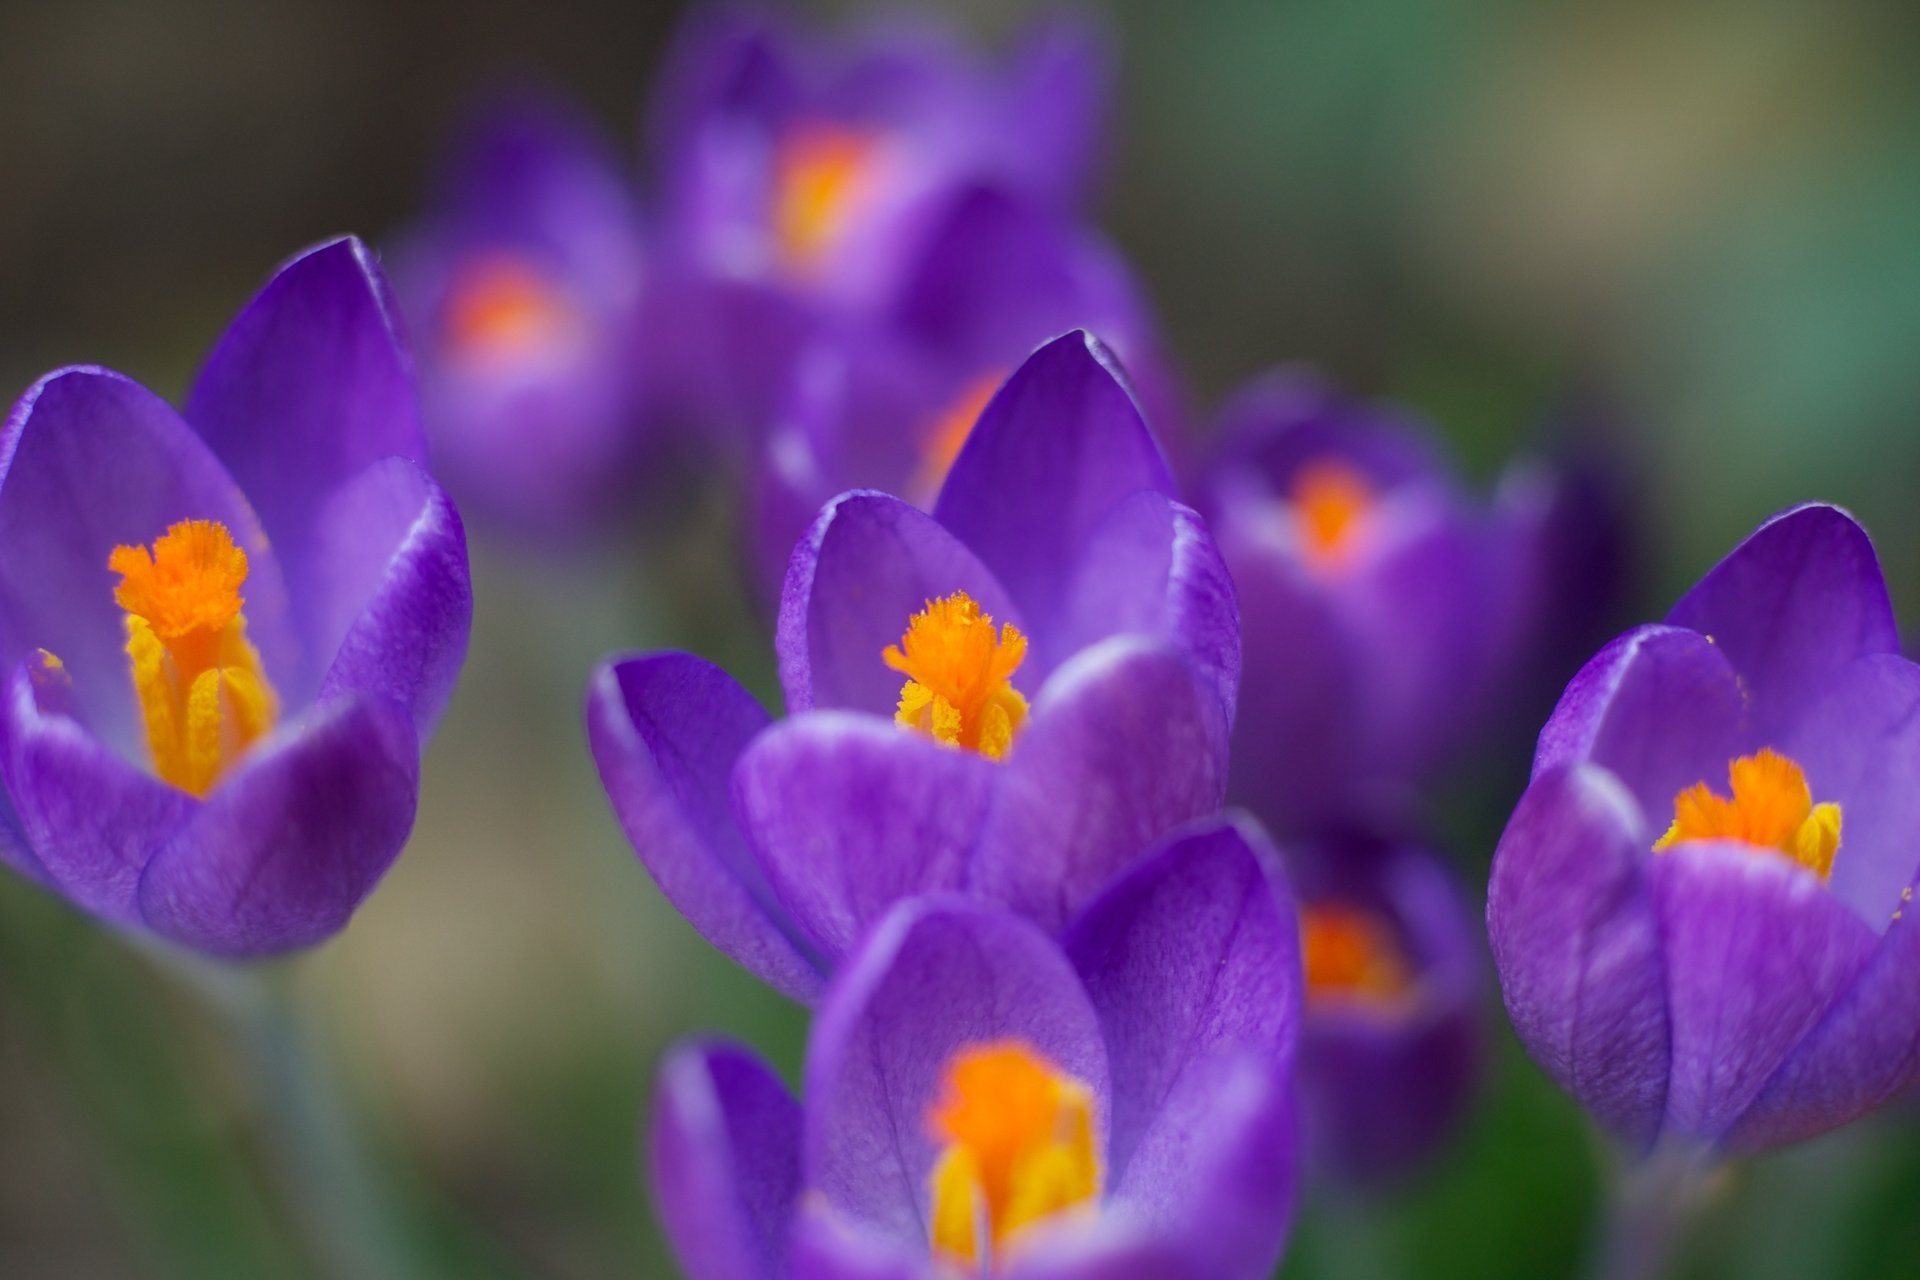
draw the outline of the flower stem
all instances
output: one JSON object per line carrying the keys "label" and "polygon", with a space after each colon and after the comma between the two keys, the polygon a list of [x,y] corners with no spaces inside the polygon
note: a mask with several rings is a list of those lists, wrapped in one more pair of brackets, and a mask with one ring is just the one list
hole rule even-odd
{"label": "flower stem", "polygon": [[1615,1181],[1606,1235],[1592,1273],[1596,1280],[1655,1280],[1669,1273],[1679,1244],[1707,1198],[1715,1166],[1709,1157],[1698,1151],[1657,1151],[1639,1163],[1624,1166]]}

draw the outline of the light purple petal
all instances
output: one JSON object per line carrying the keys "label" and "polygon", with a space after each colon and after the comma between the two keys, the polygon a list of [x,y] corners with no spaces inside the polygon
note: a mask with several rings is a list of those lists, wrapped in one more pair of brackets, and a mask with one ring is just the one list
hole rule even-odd
{"label": "light purple petal", "polygon": [[1533,767],[1534,778],[1588,761],[1605,767],[1634,797],[1647,829],[1658,835],[1672,820],[1676,795],[1703,780],[1724,794],[1728,762],[1752,748],[1741,682],[1720,647],[1691,631],[1656,625],[1635,628],[1606,646],[1571,681],[1540,736]]}
{"label": "light purple petal", "polygon": [[287,625],[287,601],[277,558],[246,500],[221,465],[170,407],[131,379],[101,369],[76,367],[49,375],[27,391],[9,419],[0,448],[5,468],[0,491],[0,668],[9,671],[39,648],[57,655],[72,678],[75,714],[93,733],[130,759],[145,759],[145,748],[125,648],[124,613],[113,600],[117,578],[106,566],[116,545],[149,545],[176,522],[191,519],[219,520],[248,554],[249,574],[244,590],[248,632],[283,700],[297,706],[302,656]]}
{"label": "light purple petal", "polygon": [[466,652],[473,605],[463,524],[444,492],[417,463],[395,457],[374,464],[330,497],[318,522],[315,573],[316,604],[328,609],[322,624],[321,652],[334,654],[319,693],[323,700],[358,694],[379,695],[409,707],[423,741],[447,703]]}
{"label": "light purple petal", "polygon": [[1020,1041],[1090,1088],[1095,1098],[1097,1127],[1103,1140],[1109,1103],[1108,1072],[1099,1024],[1076,975],[1055,944],[1031,924],[983,905],[938,897],[904,903],[885,916],[841,968],[817,1012],[806,1068],[804,1163],[808,1187],[822,1193],[830,1212],[854,1226],[906,1245],[926,1242],[927,1179],[938,1151],[926,1120],[950,1062],[962,1049],[1011,1039]]}
{"label": "light purple petal", "polygon": [[1425,424],[1397,406],[1374,404],[1351,396],[1316,371],[1304,366],[1285,366],[1267,372],[1246,385],[1221,412],[1217,434],[1222,443],[1216,485],[1223,490],[1254,491],[1274,496],[1287,494],[1296,471],[1308,463],[1330,458],[1343,460],[1358,468],[1382,489],[1444,477],[1447,471]]}
{"label": "light purple petal", "polygon": [[1163,457],[1110,353],[1087,333],[1077,331],[1055,339],[1031,355],[992,398],[953,465],[935,507],[935,517],[990,567],[1040,635],[1062,599],[1089,537],[1120,501],[1143,489],[1173,496],[1174,486]]}
{"label": "light purple petal", "polygon": [[747,1049],[724,1044],[695,1042],[676,1046],[662,1060],[656,1085],[649,1155],[652,1193],[657,1212],[687,1280],[786,1280],[786,1235],[800,1196],[800,1111],[797,1102],[770,1069]]}
{"label": "light purple petal", "polygon": [[1877,558],[1866,532],[1847,513],[1826,505],[1805,505],[1773,517],[1742,542],[1673,607],[1666,621],[1713,637],[1741,677],[1751,697],[1759,732],[1771,735],[1823,677],[1859,656],[1900,651],[1899,637]]}
{"label": "light purple petal", "polygon": [[1759,1091],[1863,967],[1876,941],[1874,932],[1814,876],[1783,856],[1737,844],[1691,843],[1652,857],[1646,876],[1665,951],[1672,1061],[1664,1124],[1670,1132],[1716,1140],[1752,1103]]}
{"label": "light purple petal", "polygon": [[264,956],[314,944],[338,932],[398,855],[411,829],[418,794],[419,743],[403,706],[377,699],[359,699],[317,709],[283,725],[242,759],[152,857],[139,881],[139,913],[154,931],[194,949],[230,956]]}
{"label": "light purple petal", "polygon": [[1507,1009],[1517,1034],[1535,1060],[1601,1122],[1633,1143],[1648,1144],[1657,1136],[1665,1108],[1670,1059],[1666,977],[1659,924],[1640,872],[1642,825],[1632,799],[1609,773],[1593,765],[1576,765],[1539,775],[1524,794],[1496,850],[1488,892],[1487,927]]}
{"label": "light purple petal", "polygon": [[1101,160],[1115,60],[1111,33],[1085,15],[1073,14],[1041,19],[1025,34],[1016,53],[1010,121],[1018,128],[1023,149],[1034,157],[1035,181],[1049,182],[1057,197],[1070,202],[1083,196]]}
{"label": "light purple petal", "polygon": [[72,689],[63,671],[48,666],[42,657],[30,657],[16,667],[7,684],[3,717],[5,752],[0,767],[13,811],[33,861],[29,873],[85,909],[120,924],[138,924],[137,886],[150,857],[192,818],[199,802],[107,748],[64,710]]}
{"label": "light purple petal", "polygon": [[1140,637],[1122,636],[1101,643],[1070,661],[1044,687],[1006,762],[998,799],[980,839],[975,888],[1014,907],[1050,930],[1059,931],[1088,900],[1175,828],[1217,811],[1226,787],[1228,727],[1213,687],[1182,653]]}
{"label": "light purple petal", "polygon": [[789,938],[789,925],[735,826],[731,805],[731,774],[745,745],[770,722],[761,706],[723,671],[689,654],[666,653],[614,659],[599,666],[587,691],[587,735],[605,789],[629,841],[666,897],[710,942],[773,986],[796,999],[811,999],[821,986],[820,972]]}
{"label": "light purple petal", "polygon": [[829,1206],[816,1199],[805,1199],[794,1223],[788,1280],[946,1280],[937,1273],[925,1242],[908,1243],[876,1236],[837,1218]]}
{"label": "light purple petal", "polygon": [[[906,677],[884,664],[883,651],[900,643],[912,616],[933,600],[964,590],[999,625],[1024,626],[998,581],[963,544],[917,508],[885,494],[857,491],[839,496],[823,510],[794,554],[784,589],[777,634],[781,679],[791,713],[816,708],[845,708],[892,716]],[[1016,675],[1015,687],[1032,687]]]}
{"label": "light purple petal", "polygon": [[870,715],[826,711],[802,713],[770,728],[748,744],[734,772],[735,808],[742,828],[774,892],[805,937],[829,963],[848,952],[870,924],[900,899],[925,893],[965,889],[973,851],[1002,766],[977,753],[937,743],[926,736]]}
{"label": "light purple petal", "polygon": [[1214,686],[1230,722],[1237,705],[1242,654],[1239,612],[1234,583],[1206,525],[1194,511],[1154,492],[1141,492],[1121,501],[1093,531],[1070,587],[1057,627],[1043,637],[1042,670],[1107,637],[1128,632],[1164,638],[1189,654]]}

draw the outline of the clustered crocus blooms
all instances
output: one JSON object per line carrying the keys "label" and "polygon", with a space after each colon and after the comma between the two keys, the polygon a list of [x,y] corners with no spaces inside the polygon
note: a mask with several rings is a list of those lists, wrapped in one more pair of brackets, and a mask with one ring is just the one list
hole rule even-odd
{"label": "clustered crocus blooms", "polygon": [[364,246],[349,238],[320,246],[287,263],[215,346],[180,411],[126,377],[91,366],[60,370],[35,383],[12,411],[0,449],[0,655],[7,681],[0,713],[0,860],[107,921],[204,952],[242,957],[314,944],[339,930],[401,849],[413,822],[422,743],[449,696],[464,655],[471,609],[465,538],[456,511],[427,470],[411,370],[384,281]]}
{"label": "clustered crocus blooms", "polygon": [[645,258],[638,205],[610,148],[562,105],[542,99],[514,98],[491,105],[466,124],[442,165],[429,211],[395,248],[393,274],[420,348],[421,391],[428,430],[449,483],[463,505],[525,535],[554,541],[576,536],[610,515],[627,497],[645,436],[649,346],[640,330]]}
{"label": "clustered crocus blooms", "polygon": [[1809,504],[1764,523],[1676,604],[1664,623],[1635,628],[1605,647],[1573,680],[1541,734],[1531,782],[1498,846],[1489,889],[1487,921],[1508,1010],[1525,1045],[1548,1072],[1636,1151],[1668,1150],[1693,1161],[1730,1156],[1810,1137],[1851,1120],[1912,1083],[1920,1069],[1920,943],[1909,915],[1920,858],[1920,669],[1905,659],[1875,553],[1863,528],[1836,508]]}
{"label": "clustered crocus blooms", "polygon": [[1474,501],[1448,472],[1417,423],[1395,410],[1356,403],[1306,370],[1288,369],[1261,378],[1238,395],[1222,414],[1217,452],[1207,469],[1200,503],[1238,587],[1246,649],[1264,656],[1246,670],[1233,750],[1232,798],[1280,832],[1314,832],[1396,811],[1464,744],[1489,705],[1505,693],[1535,608],[1526,589],[1534,580],[1535,522]]}
{"label": "clustered crocus blooms", "polygon": [[1480,1013],[1484,962],[1477,921],[1444,865],[1420,845],[1371,833],[1345,832],[1302,843],[1293,850],[1292,872],[1300,913],[1303,989],[1299,1069],[1311,1169],[1362,1190],[1406,1174],[1431,1157],[1459,1125],[1479,1078],[1481,1051]]}
{"label": "clustered crocus blooms", "polygon": [[1174,499],[1166,464],[1109,354],[1085,334],[1071,333],[1038,350],[993,397],[949,473],[930,514],[884,493],[849,492],[827,505],[792,556],[778,626],[779,671],[790,714],[777,724],[726,673],[687,653],[639,655],[613,660],[597,672],[588,695],[588,730],[604,786],[634,847],[668,898],[721,949],[786,992],[806,997],[894,900],[935,890],[979,893],[1057,931],[1095,890],[1175,826],[1219,809],[1240,652],[1232,586],[1202,522]]}
{"label": "clustered crocus blooms", "polygon": [[889,909],[847,958],[815,1013],[800,1104],[761,1061],[734,1046],[692,1042],[671,1052],[660,1070],[651,1145],[652,1182],[662,1218],[689,1280],[999,1277],[1044,1280],[1099,1276],[1202,1280],[1254,1280],[1272,1273],[1288,1228],[1295,1175],[1292,1063],[1301,994],[1292,900],[1271,852],[1254,830],[1217,820],[1179,836],[1083,906],[1057,942],[1032,924],[983,903],[950,897],[908,899]]}

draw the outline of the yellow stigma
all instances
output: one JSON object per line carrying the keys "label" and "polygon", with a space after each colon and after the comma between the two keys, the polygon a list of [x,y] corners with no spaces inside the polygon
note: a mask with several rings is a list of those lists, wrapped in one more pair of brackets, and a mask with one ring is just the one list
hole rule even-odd
{"label": "yellow stigma", "polygon": [[1324,458],[1303,465],[1294,478],[1289,501],[1297,517],[1308,560],[1324,567],[1336,566],[1350,553],[1357,532],[1376,499],[1373,486],[1359,470],[1338,459]]}
{"label": "yellow stigma", "polygon": [[921,462],[912,485],[912,492],[930,497],[937,494],[980,416],[1004,379],[1003,373],[996,372],[980,376],[968,384],[937,419],[922,442]]}
{"label": "yellow stigma", "polygon": [[931,1133],[943,1146],[930,1178],[932,1247],[936,1253],[987,1272],[1006,1257],[1009,1240],[1024,1228],[1094,1200],[1102,1171],[1095,1145],[1092,1094],[1084,1084],[1062,1072],[1032,1048],[1016,1041],[1003,1041],[962,1050],[947,1063],[939,1098],[927,1116]]}
{"label": "yellow stigma", "polygon": [[1841,808],[1835,803],[1814,804],[1805,774],[1796,762],[1767,748],[1753,755],[1736,758],[1729,764],[1730,799],[1718,795],[1703,781],[1676,795],[1674,822],[1653,847],[1656,852],[1686,841],[1713,840],[1735,841],[1787,855],[1827,881],[1841,840]]}
{"label": "yellow stigma", "polygon": [[1412,985],[1410,967],[1391,925],[1375,913],[1347,903],[1323,902],[1304,906],[1300,920],[1304,981],[1309,1005],[1343,1001],[1390,1002],[1402,997]]}
{"label": "yellow stigma", "polygon": [[802,272],[813,270],[841,236],[848,217],[869,184],[878,141],[867,132],[835,125],[814,123],[797,127],[782,140],[777,148],[773,224],[773,232],[781,261],[790,268]]}
{"label": "yellow stigma", "polygon": [[248,574],[247,556],[219,522],[198,520],[175,523],[151,548],[119,546],[110,555],[107,567],[121,578],[113,597],[126,614],[127,648],[136,693],[156,773],[164,780],[196,795],[204,795],[230,764],[275,723],[278,701],[246,636],[241,591]]}
{"label": "yellow stigma", "polygon": [[889,646],[882,655],[887,666],[909,677],[899,695],[896,720],[948,744],[971,749],[995,760],[1004,759],[1027,714],[1028,701],[1008,682],[1026,656],[1027,638],[1011,624],[1000,627],[997,637],[993,620],[963,591],[927,603],[924,609],[912,616],[899,646]]}
{"label": "yellow stigma", "polygon": [[458,272],[443,307],[442,323],[448,344],[457,352],[487,358],[509,355],[562,338],[577,327],[580,319],[573,305],[540,268],[520,255],[499,252],[477,258]]}

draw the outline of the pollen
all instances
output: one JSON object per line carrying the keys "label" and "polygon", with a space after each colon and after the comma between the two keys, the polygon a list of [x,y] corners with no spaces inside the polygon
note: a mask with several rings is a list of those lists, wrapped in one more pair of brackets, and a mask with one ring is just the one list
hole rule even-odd
{"label": "pollen", "polygon": [[1298,470],[1291,487],[1290,501],[1309,560],[1323,567],[1334,567],[1349,557],[1366,517],[1376,501],[1375,489],[1367,478],[1354,466],[1331,457],[1310,462]]}
{"label": "pollen", "polygon": [[454,279],[441,315],[447,342],[457,352],[478,357],[494,358],[544,346],[568,335],[579,323],[576,307],[543,269],[520,254],[498,253],[480,256],[463,267]]}
{"label": "pollen", "polygon": [[1736,759],[1729,764],[1730,799],[1717,794],[1703,781],[1676,795],[1674,823],[1652,848],[1658,852],[1687,841],[1717,840],[1738,842],[1786,855],[1827,881],[1841,840],[1841,808],[1834,802],[1815,804],[1804,772],[1795,761],[1768,748]]}
{"label": "pollen", "polygon": [[113,598],[126,613],[127,647],[134,687],[156,773],[166,782],[203,796],[230,764],[275,723],[278,704],[255,649],[245,637],[242,589],[248,576],[248,558],[222,523],[194,519],[172,525],[151,547],[117,546],[110,555],[107,568],[121,577]]}
{"label": "pollen", "polygon": [[1372,910],[1348,903],[1325,901],[1304,906],[1300,920],[1304,980],[1309,1004],[1351,1001],[1386,1003],[1401,999],[1412,986],[1411,967],[1390,923]]}
{"label": "pollen", "polygon": [[937,1254],[989,1272],[1007,1257],[1012,1239],[1026,1227],[1089,1205],[1098,1192],[1101,1170],[1096,1148],[1092,1091],[1026,1044],[1011,1039],[972,1047],[955,1054],[946,1066],[938,1099],[928,1113],[929,1133],[942,1147],[930,1178],[932,1247]]}
{"label": "pollen", "polygon": [[924,439],[921,452],[921,462],[912,485],[913,492],[931,497],[937,494],[982,413],[1004,380],[1004,375],[997,371],[982,375],[970,382],[934,422]]}
{"label": "pollen", "polygon": [[895,721],[944,743],[976,751],[994,760],[1004,759],[1028,713],[1027,699],[1008,682],[1026,656],[1027,638],[1010,623],[999,628],[963,590],[930,602],[911,617],[899,646],[889,646],[881,656],[888,667],[909,677],[900,692]]}
{"label": "pollen", "polygon": [[788,267],[802,272],[814,270],[844,232],[848,217],[867,190],[879,143],[869,132],[837,125],[815,123],[798,126],[782,140],[777,149],[773,219],[774,236],[781,260]]}

